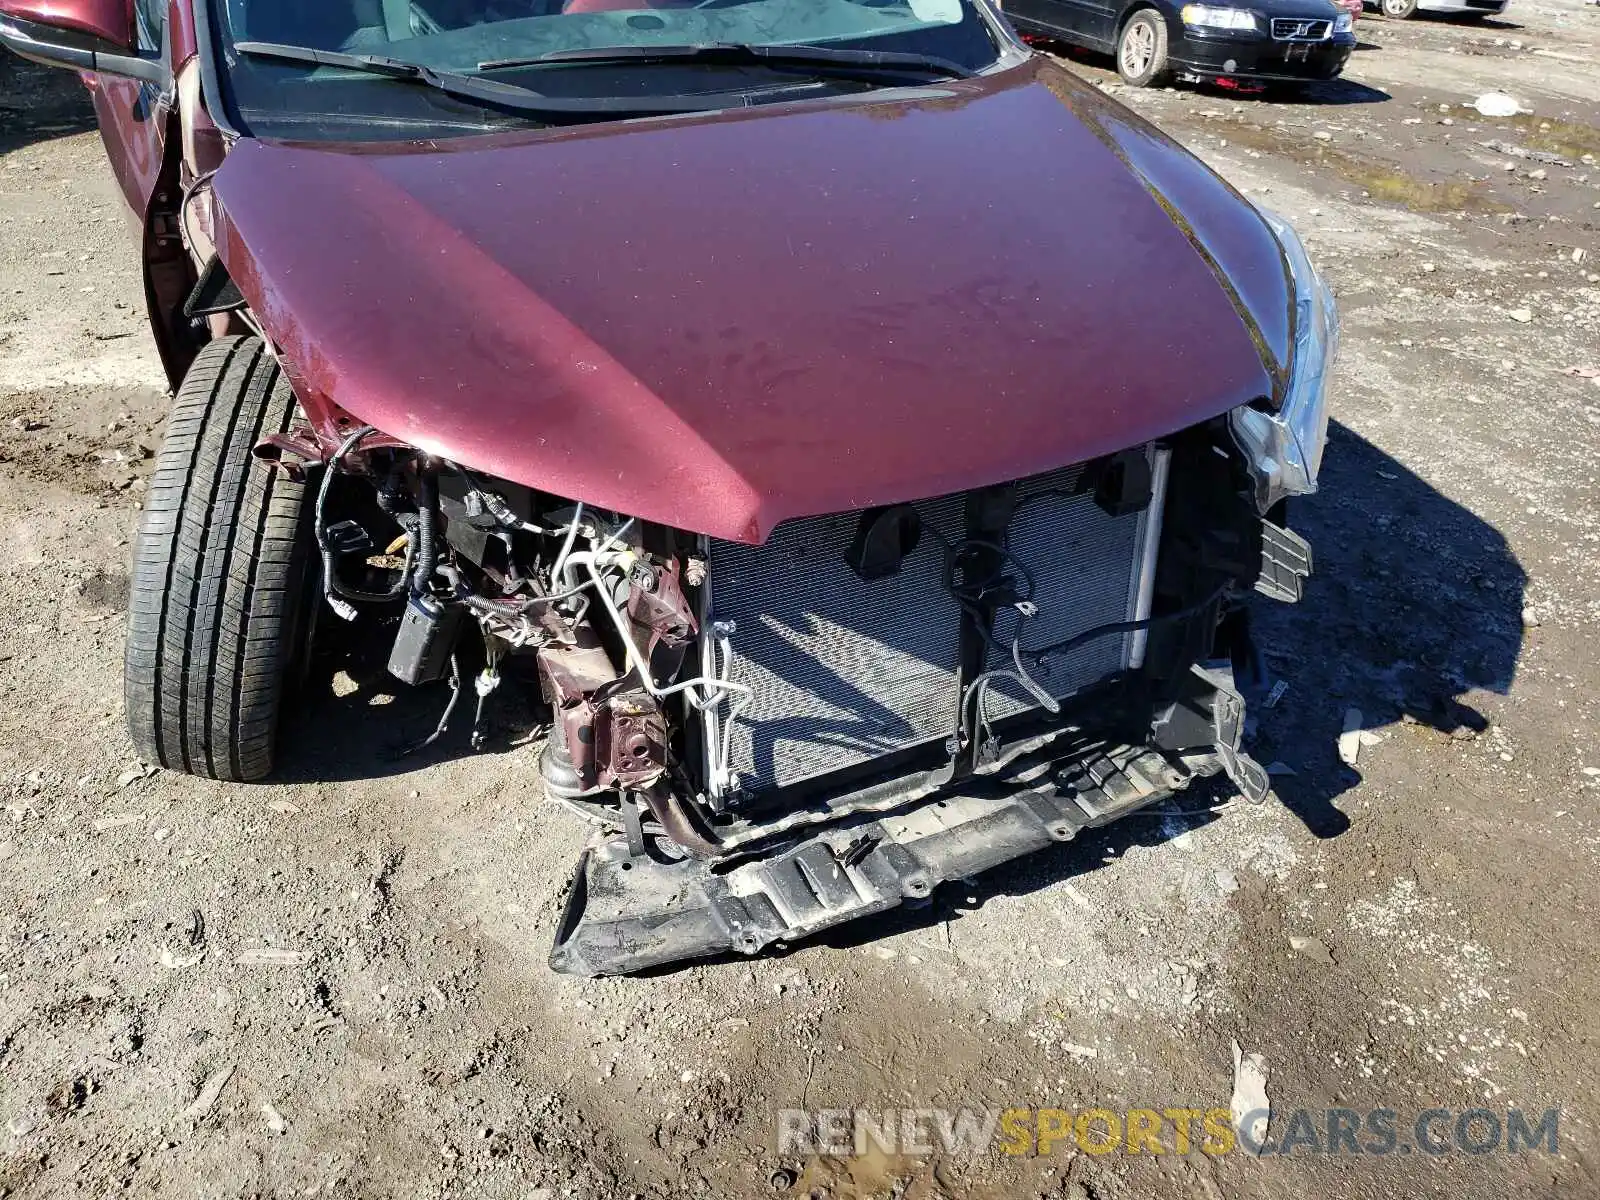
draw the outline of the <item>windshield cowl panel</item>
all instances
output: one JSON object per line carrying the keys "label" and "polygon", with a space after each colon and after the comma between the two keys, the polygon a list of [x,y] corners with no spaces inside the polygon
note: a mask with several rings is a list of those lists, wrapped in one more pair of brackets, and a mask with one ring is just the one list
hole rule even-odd
{"label": "windshield cowl panel", "polygon": [[[460,136],[475,118],[486,128],[627,117],[694,106],[643,101],[709,95],[708,107],[782,99],[801,81],[823,92],[900,86],[992,69],[1011,43],[972,0],[708,0],[698,4],[643,4],[638,0],[418,0],[398,19],[395,4],[381,0],[216,0],[220,18],[215,25],[232,104],[252,135],[305,138],[312,128],[305,119],[321,113],[346,133],[365,117],[377,123],[422,122],[437,114],[439,137]],[[344,56],[345,64],[288,61],[286,55],[250,52],[251,44]],[[554,114],[504,100],[514,91],[560,99]],[[619,109],[618,100],[634,101],[638,112]],[[717,52],[686,54],[685,49],[708,47]],[[423,70],[384,69],[386,62]],[[547,61],[552,54],[579,61]]]}

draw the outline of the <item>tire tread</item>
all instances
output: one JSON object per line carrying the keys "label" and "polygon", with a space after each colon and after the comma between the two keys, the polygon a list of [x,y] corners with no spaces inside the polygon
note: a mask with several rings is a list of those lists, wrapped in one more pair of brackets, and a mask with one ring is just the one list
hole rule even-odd
{"label": "tire tread", "polygon": [[270,769],[307,560],[306,547],[299,533],[305,486],[257,462],[252,450],[265,434],[288,431],[296,414],[293,392],[259,338],[237,337],[215,340],[201,351],[178,393],[147,495],[135,554],[125,664],[125,706],[130,733],[141,757],[170,769],[216,779],[244,782],[265,778]]}

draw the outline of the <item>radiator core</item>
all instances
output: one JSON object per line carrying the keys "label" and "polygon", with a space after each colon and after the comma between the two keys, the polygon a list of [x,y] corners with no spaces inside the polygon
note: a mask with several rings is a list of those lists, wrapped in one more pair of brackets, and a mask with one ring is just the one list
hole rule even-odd
{"label": "radiator core", "polygon": [[[712,617],[735,623],[733,679],[755,693],[732,730],[728,765],[741,791],[759,793],[809,784],[876,758],[948,737],[955,728],[961,609],[945,586],[946,550],[965,536],[967,496],[960,494],[916,503],[925,531],[895,576],[865,582],[847,565],[846,554],[861,515],[856,512],[785,521],[762,547],[715,541],[711,545]],[[1100,624],[1136,619],[1149,598],[1142,582],[1154,565],[1145,540],[1158,534],[1162,489],[1147,509],[1114,518],[1097,506],[1092,494],[1074,492],[1081,469],[1073,467],[1023,481],[1006,543],[1033,576],[1037,615],[1022,624],[1023,647],[1043,647]],[[1058,699],[1130,665],[1137,639],[1120,634],[1096,640],[1033,674]],[[995,684],[985,706],[991,720],[1037,707],[1037,700],[1009,682]],[[1018,617],[1009,610],[996,617],[990,667],[1005,666]]]}

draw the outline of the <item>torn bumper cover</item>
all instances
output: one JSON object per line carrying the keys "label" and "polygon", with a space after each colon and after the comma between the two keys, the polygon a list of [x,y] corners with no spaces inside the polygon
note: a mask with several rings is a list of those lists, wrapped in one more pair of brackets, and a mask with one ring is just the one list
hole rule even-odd
{"label": "torn bumper cover", "polygon": [[812,836],[773,844],[759,857],[745,851],[722,859],[661,862],[631,854],[621,838],[592,847],[581,858],[549,963],[555,970],[587,977],[631,973],[677,961],[732,952],[747,955],[928,897],[941,883],[969,877],[1117,819],[1186,787],[1196,779],[1223,773],[1254,803],[1268,795],[1267,775],[1240,747],[1244,706],[1226,663],[1195,666],[1184,696],[1154,715],[1146,744],[1137,745],[1075,733],[1067,745],[1017,761],[1005,779],[968,779],[887,815],[837,823]]}

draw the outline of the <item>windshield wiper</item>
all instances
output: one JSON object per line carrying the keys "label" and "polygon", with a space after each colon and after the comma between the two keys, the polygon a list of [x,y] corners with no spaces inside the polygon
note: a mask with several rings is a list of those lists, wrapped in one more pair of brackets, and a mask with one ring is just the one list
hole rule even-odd
{"label": "windshield wiper", "polygon": [[878,81],[886,75],[929,74],[962,79],[976,74],[973,70],[949,59],[912,53],[813,46],[745,44],[716,42],[684,45],[589,47],[563,50],[532,57],[489,60],[477,64],[480,72],[553,64],[702,63],[718,65],[754,65]]}
{"label": "windshield wiper", "polygon": [[557,97],[477,76],[445,71],[384,56],[348,53],[272,42],[240,41],[233,44],[234,52],[249,57],[344,69],[422,85],[451,96],[520,113],[558,116],[563,115],[639,116],[706,111],[747,104],[749,94],[743,91],[685,96],[601,97]]}

